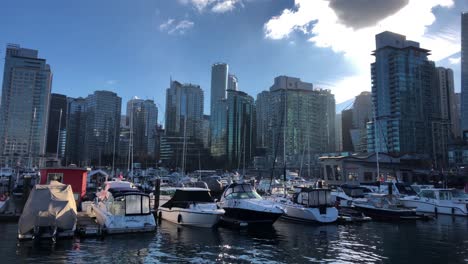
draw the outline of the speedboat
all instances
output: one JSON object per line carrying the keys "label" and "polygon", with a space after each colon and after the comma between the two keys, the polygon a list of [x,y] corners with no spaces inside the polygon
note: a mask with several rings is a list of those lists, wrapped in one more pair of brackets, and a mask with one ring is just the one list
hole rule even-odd
{"label": "speedboat", "polygon": [[18,239],[31,239],[50,238],[54,243],[58,237],[72,237],[75,231],[77,222],[77,209],[71,186],[63,184],[57,181],[52,181],[47,185],[35,185],[31,192],[25,205],[21,216],[18,223]]}
{"label": "speedboat", "polygon": [[393,195],[379,194],[372,193],[368,196],[367,201],[353,201],[353,207],[357,210],[363,213],[367,216],[375,220],[406,220],[421,219],[422,217],[417,215],[414,209],[405,208],[398,205],[397,200]]}
{"label": "speedboat", "polygon": [[300,192],[293,194],[292,200],[286,197],[278,196],[272,200],[279,203],[284,211],[284,215],[280,216],[283,219],[302,222],[317,223],[331,223],[336,221],[338,217],[338,210],[334,207],[335,199],[331,198],[331,193],[329,189],[318,189],[301,187],[303,188],[298,188]]}
{"label": "speedboat", "polygon": [[224,213],[224,210],[219,208],[211,196],[209,189],[199,188],[177,188],[171,199],[159,207],[158,214],[159,219],[163,219],[180,225],[200,227],[206,227],[210,228],[214,226],[219,222],[220,218]]}
{"label": "speedboat", "polygon": [[244,227],[255,225],[272,225],[284,212],[282,208],[277,203],[264,199],[254,190],[250,184],[246,183],[231,183],[225,190],[221,196],[219,203],[218,203],[221,208],[225,210],[225,215],[221,217],[221,221],[226,224]]}
{"label": "speedboat", "polygon": [[140,191],[131,183],[126,181],[109,181],[105,183],[105,189],[97,193],[97,197],[92,205],[92,213],[96,218],[98,224],[102,227],[104,231],[110,234],[117,233],[144,232],[149,231],[154,231],[156,227],[156,223],[150,209],[150,196]]}
{"label": "speedboat", "polygon": [[432,188],[428,189],[423,189],[415,196],[409,196],[398,199],[405,207],[415,208],[418,213],[425,213],[442,214],[462,216],[468,216],[468,196],[467,194],[455,189],[445,189]]}

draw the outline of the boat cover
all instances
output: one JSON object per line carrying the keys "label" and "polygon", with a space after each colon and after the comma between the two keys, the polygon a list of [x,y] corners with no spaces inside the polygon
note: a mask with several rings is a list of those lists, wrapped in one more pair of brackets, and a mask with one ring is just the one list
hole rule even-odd
{"label": "boat cover", "polygon": [[24,235],[30,231],[36,226],[40,226],[44,227],[49,226],[57,226],[58,229],[65,230],[74,230],[77,220],[77,210],[71,186],[55,181],[51,181],[50,185],[35,185],[31,192],[25,205],[21,216],[18,223],[19,233]]}

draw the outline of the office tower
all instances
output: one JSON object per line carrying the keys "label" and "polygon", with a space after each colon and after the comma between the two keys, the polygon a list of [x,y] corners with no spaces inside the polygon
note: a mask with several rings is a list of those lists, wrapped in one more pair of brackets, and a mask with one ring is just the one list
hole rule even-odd
{"label": "office tower", "polygon": [[43,165],[41,157],[44,157],[46,146],[48,115],[52,82],[52,73],[50,68],[45,59],[39,58],[37,50],[28,49],[22,48],[18,45],[8,44],[6,48],[0,112],[0,142],[1,160],[2,166],[9,165],[36,166]]}
{"label": "office tower", "polygon": [[52,93],[51,95],[49,111],[49,119],[47,133],[47,140],[46,153],[60,158],[64,157],[65,143],[67,143],[63,140],[63,135],[66,134],[67,108],[68,101],[66,96],[61,94]]}
{"label": "office tower", "polygon": [[[438,90],[435,84],[436,73],[434,63],[428,60],[429,50],[420,48],[419,43],[406,40],[405,36],[387,31],[376,35],[376,49],[373,54],[375,58],[375,62],[371,64],[372,84],[372,98],[376,120],[368,123],[368,152],[375,151],[398,154],[411,153],[430,154],[436,163],[438,159],[442,160],[444,155],[442,145],[446,144],[444,132],[444,123],[440,118],[440,107]],[[435,137],[439,140],[434,141]]]}
{"label": "office tower", "polygon": [[468,140],[468,12],[463,12],[461,18],[461,78],[461,130],[463,139],[466,141]]}
{"label": "office tower", "polygon": [[[327,90],[314,89],[311,83],[302,82],[299,78],[295,78],[286,76],[280,76],[275,78],[274,84],[270,87],[269,97],[270,105],[268,110],[270,118],[269,118],[267,142],[267,153],[271,161],[275,159],[282,163],[286,159],[288,166],[294,166],[299,167],[305,156],[310,160],[310,156],[315,154],[335,151],[335,103],[334,96]],[[286,157],[283,154],[285,151]]]}
{"label": "office tower", "polygon": [[204,97],[203,92],[199,85],[191,84],[183,84],[177,81],[171,81],[171,87],[166,92],[166,108],[165,129],[166,135],[186,136],[188,138],[196,139],[202,141],[201,131],[202,132],[201,126],[203,118],[203,113]]}
{"label": "office tower", "polygon": [[120,134],[121,102],[121,98],[116,93],[109,91],[96,91],[86,97],[86,131],[85,156],[90,165],[99,166],[111,166],[117,152],[119,142],[118,138]]}
{"label": "office tower", "polygon": [[256,144],[257,148],[267,148],[267,139],[269,127],[270,121],[269,123],[270,115],[269,111],[270,109],[270,101],[269,97],[270,93],[269,91],[263,91],[258,94],[255,104],[256,108]]}
{"label": "office tower", "polygon": [[166,92],[165,135],[161,137],[161,149],[160,151],[161,159],[164,165],[173,168],[179,168],[185,170],[198,168],[199,160],[206,155],[203,148],[203,137],[202,133],[204,96],[202,90],[199,85],[191,84],[183,84],[177,81],[171,81],[171,85]]}
{"label": "office tower", "polygon": [[67,113],[66,145],[65,156],[65,165],[74,164],[81,167],[89,164],[86,163],[85,149],[86,139],[86,99],[79,97],[81,98],[68,98]]}
{"label": "office tower", "polygon": [[202,127],[202,139],[204,148],[209,149],[210,135],[210,116],[208,115],[203,115],[203,119],[201,129]]}
{"label": "office tower", "polygon": [[454,103],[452,106],[452,111],[454,112],[453,121],[453,127],[456,141],[457,140],[461,139],[461,93],[455,93],[454,99]]}
{"label": "office tower", "polygon": [[126,108],[128,122],[127,123],[132,135],[133,154],[135,162],[145,163],[148,161],[154,162],[156,143],[156,130],[158,110],[153,100],[145,100],[135,97],[127,102],[127,110]]}
{"label": "office tower", "polygon": [[212,66],[211,79],[211,91],[210,114],[210,150],[212,156],[219,160],[224,160],[226,153],[226,135],[227,117],[226,92],[228,88],[228,65],[223,63],[217,63]]}
{"label": "office tower", "polygon": [[348,110],[343,110],[341,113],[341,118],[342,122],[341,123],[342,133],[342,137],[343,151],[350,152],[354,152],[354,148],[352,138],[351,132],[353,128],[353,110],[351,109],[346,109]]}
{"label": "office tower", "polygon": [[454,83],[453,70],[441,67],[437,67],[437,83],[440,96],[439,97],[440,103],[441,119],[445,121],[449,129],[449,134],[451,139],[460,138],[460,127],[458,123],[459,113],[458,115],[457,110],[455,98]]}
{"label": "office tower", "polygon": [[255,124],[254,120],[255,116],[255,110],[253,98],[244,92],[232,89],[228,89],[227,94],[227,147],[226,145],[227,153],[227,159],[228,167],[232,169],[239,169],[248,167],[251,163],[255,150]]}

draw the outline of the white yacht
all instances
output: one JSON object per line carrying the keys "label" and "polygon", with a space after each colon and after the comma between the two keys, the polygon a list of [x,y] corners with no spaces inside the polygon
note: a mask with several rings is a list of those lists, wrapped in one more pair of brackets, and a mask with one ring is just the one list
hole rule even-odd
{"label": "white yacht", "polygon": [[103,227],[104,231],[110,234],[115,233],[142,232],[153,231],[156,227],[156,223],[154,217],[151,213],[150,206],[150,196],[137,190],[132,183],[125,181],[109,181],[105,183],[105,189],[97,193],[97,197],[95,201],[92,205],[92,212],[95,216],[98,223]]}
{"label": "white yacht", "polygon": [[278,204],[268,200],[264,200],[252,187],[249,183],[233,183],[226,188],[221,197],[219,204],[225,211],[225,215],[221,219],[224,223],[242,226],[248,226],[258,224],[272,225],[284,212],[282,208]]}
{"label": "white yacht", "polygon": [[455,189],[442,189],[433,188],[429,189],[423,189],[419,192],[417,196],[409,196],[398,199],[405,207],[415,208],[417,212],[421,213],[425,213],[444,214],[462,216],[468,216],[468,196],[467,194]]}
{"label": "white yacht", "polygon": [[302,222],[317,223],[330,223],[335,222],[338,218],[338,210],[334,207],[335,201],[331,195],[330,189],[319,189],[307,188],[299,188],[299,192],[293,195],[292,200],[287,197],[281,197],[279,196],[272,199],[281,205],[285,213],[281,218],[283,219]]}
{"label": "white yacht", "polygon": [[158,214],[159,219],[163,219],[180,225],[211,228],[217,224],[224,213],[224,210],[219,208],[211,196],[209,189],[199,188],[177,188],[171,199],[159,207]]}

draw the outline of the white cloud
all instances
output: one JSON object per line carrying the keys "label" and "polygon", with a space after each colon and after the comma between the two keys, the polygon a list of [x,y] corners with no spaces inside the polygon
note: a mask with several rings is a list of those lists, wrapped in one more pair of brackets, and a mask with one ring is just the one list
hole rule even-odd
{"label": "white cloud", "polygon": [[118,83],[118,80],[107,80],[106,83],[106,85],[114,85]]}
{"label": "white cloud", "polygon": [[202,12],[206,10],[217,13],[224,13],[233,10],[238,6],[243,6],[242,0],[179,0],[179,4],[180,3],[184,5],[192,5],[194,8],[200,12]]}
{"label": "white cloud", "polygon": [[422,47],[432,50],[430,59],[437,61],[452,55],[460,50],[460,41],[458,33],[449,29],[443,29],[435,34],[427,34],[427,27],[433,24],[436,18],[432,12],[432,8],[439,6],[446,8],[453,7],[453,0],[410,0],[408,4],[395,13],[379,21],[377,25],[370,26],[356,30],[340,23],[335,11],[330,7],[328,0],[295,0],[295,8],[285,10],[278,16],[272,18],[264,25],[265,37],[272,39],[287,39],[294,31],[301,31],[309,37],[309,41],[319,48],[329,48],[337,53],[342,53],[356,72],[350,76],[338,77],[334,80],[316,80],[324,82],[333,82],[332,88],[338,102],[351,98],[364,90],[370,90],[371,85],[369,64],[374,60],[370,53],[375,49],[375,35],[386,30],[406,35],[409,40],[419,41]]}
{"label": "white cloud", "polygon": [[186,31],[194,27],[194,22],[188,20],[184,20],[178,21],[174,19],[168,19],[168,20],[160,25],[159,28],[162,31],[172,35],[181,35],[185,34]]}
{"label": "white cloud", "polygon": [[459,64],[461,61],[461,57],[455,57],[453,58],[449,58],[450,65],[451,64]]}

